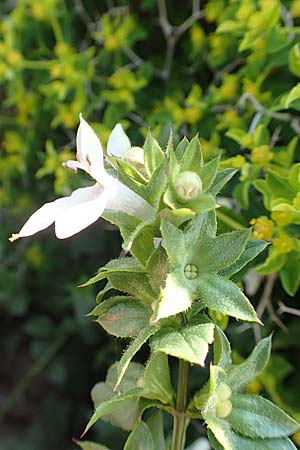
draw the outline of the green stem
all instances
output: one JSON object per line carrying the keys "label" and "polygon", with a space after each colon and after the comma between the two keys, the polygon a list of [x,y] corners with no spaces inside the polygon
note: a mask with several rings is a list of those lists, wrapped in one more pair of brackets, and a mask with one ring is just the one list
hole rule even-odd
{"label": "green stem", "polygon": [[216,210],[216,212],[218,219],[235,230],[239,230],[245,227],[244,226],[234,219],[233,219],[222,212],[218,210]]}
{"label": "green stem", "polygon": [[174,415],[173,429],[172,442],[171,450],[183,450],[185,442],[185,434],[187,423],[187,418],[184,414],[180,414],[185,412],[187,400],[187,393],[188,377],[189,363],[183,360],[179,360],[179,369],[177,391],[176,409],[179,414],[178,415]]}
{"label": "green stem", "polygon": [[51,24],[57,43],[65,41],[64,40],[62,30],[60,26],[60,24],[57,17],[53,15],[51,19]]}

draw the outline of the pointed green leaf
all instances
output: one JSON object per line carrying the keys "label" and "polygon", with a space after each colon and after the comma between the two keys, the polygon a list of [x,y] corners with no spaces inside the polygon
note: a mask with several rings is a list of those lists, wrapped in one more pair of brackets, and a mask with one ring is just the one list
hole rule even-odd
{"label": "pointed green leaf", "polygon": [[230,399],[232,403],[232,411],[228,418],[229,423],[234,431],[251,438],[276,438],[285,437],[296,432],[299,428],[299,424],[278,407],[268,400],[256,395],[245,395],[233,394]]}
{"label": "pointed green leaf", "polygon": [[[98,292],[96,299],[97,304],[99,304],[102,300],[105,294],[111,290],[113,289],[113,288],[109,282],[107,282],[104,288]],[[93,315],[92,312],[88,315]]]}
{"label": "pointed green leaf", "polygon": [[[187,310],[185,314],[186,314],[188,321],[194,320],[198,315],[206,309],[206,305],[199,300],[200,299],[195,299],[192,304],[190,308]],[[179,319],[178,315],[177,318]]]}
{"label": "pointed green leaf", "polygon": [[165,152],[168,157],[171,153],[174,153],[174,143],[173,132],[172,128],[170,128],[170,132],[169,137],[167,144],[167,146]]}
{"label": "pointed green leaf", "polygon": [[127,241],[136,228],[141,222],[140,220],[123,212],[119,211],[112,210],[106,209],[102,215],[104,219],[117,226],[120,230],[121,235],[124,241]]}
{"label": "pointed green leaf", "polygon": [[119,271],[130,272],[141,272],[145,271],[145,270],[141,264],[135,259],[131,257],[122,257],[120,258],[114,259],[109,261],[106,265],[101,268],[100,270],[111,272]]}
{"label": "pointed green leaf", "polygon": [[168,156],[168,181],[170,185],[170,186],[174,186],[175,180],[178,175],[180,172],[180,166],[176,157],[175,153],[171,151]]}
{"label": "pointed green leaf", "polygon": [[220,275],[230,278],[234,274],[236,274],[251,261],[257,256],[269,245],[266,241],[255,239],[249,239],[244,250],[241,255],[236,262],[235,262],[230,266],[220,272]]}
{"label": "pointed green leaf", "polygon": [[[102,414],[99,418],[100,419],[126,431],[130,431],[133,427],[140,414],[139,401],[139,397],[135,397],[131,398],[128,398],[124,403],[120,403],[116,409],[111,410],[107,413]],[[105,405],[106,403],[118,397],[113,392],[111,388],[104,382],[96,383],[91,392],[91,396],[93,401],[95,410],[101,405]]]}
{"label": "pointed green leaf", "polygon": [[[235,439],[235,433],[232,431],[230,426],[226,420],[219,418],[212,414],[206,420],[207,425],[211,433],[209,434],[210,438],[210,442],[214,443],[214,448],[222,450],[245,450],[245,447],[236,446],[237,443]],[[251,446],[251,450],[254,450],[255,447]],[[254,441],[251,441],[253,446]]]}
{"label": "pointed green leaf", "polygon": [[[134,362],[131,362],[128,367],[126,372],[121,382],[118,387],[118,391],[112,395],[119,395],[119,392],[124,393],[137,387],[138,381],[142,375],[144,368],[142,364]],[[108,369],[105,381],[106,384],[111,390],[112,393],[117,380],[118,374],[118,361],[114,362]],[[95,403],[95,407],[99,406]]]}
{"label": "pointed green leaf", "polygon": [[202,187],[203,191],[206,191],[210,188],[214,181],[216,177],[218,169],[220,159],[220,155],[218,155],[218,156],[201,166],[197,172],[201,179],[202,183]]}
{"label": "pointed green leaf", "polygon": [[243,35],[245,31],[244,26],[244,24],[235,20],[226,20],[219,25],[218,26],[216,30],[216,33],[226,33],[230,32],[234,35]]}
{"label": "pointed green leaf", "polygon": [[206,237],[209,238],[213,238],[216,236],[217,230],[216,210],[212,210],[208,211],[203,214],[203,222],[201,230],[201,234]]}
{"label": "pointed green leaf", "polygon": [[145,168],[149,176],[163,163],[165,156],[158,143],[152,136],[149,130],[144,145],[144,150]]}
{"label": "pointed green leaf", "polygon": [[218,219],[218,227],[223,230],[227,231],[231,231],[234,229],[236,230],[245,228],[246,224],[246,222],[242,215],[233,210],[223,206],[216,210],[216,214]]}
{"label": "pointed green leaf", "polygon": [[297,44],[293,46],[289,53],[289,68],[292,74],[300,78],[300,45],[298,42]]}
{"label": "pointed green leaf", "polygon": [[185,136],[179,143],[176,148],[175,150],[176,158],[177,156],[178,160],[182,160],[181,159],[186,149],[189,144],[189,142],[187,138]]}
{"label": "pointed green leaf", "polygon": [[272,196],[277,197],[285,198],[286,199],[292,201],[295,194],[295,192],[290,186],[288,183],[288,178],[278,174],[270,170],[267,174],[266,179],[268,187],[272,195]]}
{"label": "pointed green leaf", "polygon": [[160,211],[160,215],[161,219],[169,222],[175,226],[179,226],[191,219],[192,219],[196,216],[195,212],[188,208],[183,208],[171,210],[171,209],[166,208]]}
{"label": "pointed green leaf", "polygon": [[157,296],[155,292],[153,291],[149,282],[148,275],[145,273],[139,273],[127,272],[126,274],[117,272],[108,275],[108,278],[113,288],[118,290],[122,292],[125,292],[141,301],[145,303],[151,304],[155,300]]}
{"label": "pointed green leaf", "polygon": [[249,207],[249,191],[251,186],[251,182],[249,181],[243,181],[245,182],[241,182],[234,187],[233,192],[233,197],[237,202],[241,208],[247,210]]}
{"label": "pointed green leaf", "polygon": [[242,363],[238,365],[234,365],[229,368],[228,375],[228,384],[231,386],[232,390],[237,392],[244,388],[248,384],[257,378],[262,372],[266,366],[268,362],[270,357],[271,347],[271,337],[268,337],[261,340],[255,347],[247,359]]}
{"label": "pointed green leaf", "polygon": [[168,260],[165,249],[160,245],[154,250],[147,263],[147,267],[149,282],[154,292],[158,295],[164,287],[166,282],[167,275],[170,269],[169,261]]}
{"label": "pointed green leaf", "polygon": [[214,325],[211,323],[203,323],[195,325],[188,325],[178,330],[169,330],[165,329],[160,331],[152,338],[150,343],[152,350],[162,352],[190,362],[203,366],[208,350],[208,344],[212,343],[213,337]]}
{"label": "pointed green leaf", "polygon": [[231,179],[235,174],[238,171],[235,169],[228,168],[218,172],[209,190],[210,194],[217,195],[222,189]]}
{"label": "pointed green leaf", "polygon": [[285,254],[278,254],[271,246],[267,259],[260,265],[255,268],[255,269],[259,274],[263,275],[267,275],[271,273],[279,271],[284,265],[288,256]]}
{"label": "pointed green leaf", "polygon": [[187,203],[187,206],[197,213],[197,214],[201,214],[207,211],[209,211],[216,208],[217,204],[214,196],[210,195],[211,194],[202,193],[198,198]]}
{"label": "pointed green leaf", "polygon": [[148,427],[145,422],[139,421],[134,428],[128,437],[123,450],[156,450],[154,446],[154,441],[151,433]]}
{"label": "pointed green leaf", "polygon": [[215,326],[214,336],[213,351],[213,364],[219,366],[225,370],[230,366],[232,362],[231,357],[231,349],[230,344],[225,334],[219,326]]}
{"label": "pointed green leaf", "polygon": [[271,209],[272,193],[265,179],[258,179],[252,183],[255,188],[263,195],[263,203],[266,209],[269,210]]}
{"label": "pointed green leaf", "polygon": [[295,163],[297,164],[293,164],[289,171],[288,177],[288,181],[291,187],[298,191],[300,188],[300,163]]}
{"label": "pointed green leaf", "polygon": [[137,194],[142,197],[148,202],[147,192],[145,185],[145,178],[137,171],[131,166],[121,160],[117,160],[118,168],[118,179],[129,188]]}
{"label": "pointed green leaf", "polygon": [[255,148],[257,146],[268,145],[270,141],[270,133],[267,127],[263,124],[259,124],[256,128],[253,134],[253,139]]}
{"label": "pointed green leaf", "polygon": [[118,378],[114,390],[117,389],[125,373],[131,360],[138,351],[142,346],[149,338],[151,336],[157,332],[157,326],[149,326],[140,332],[138,336],[136,337],[125,351],[122,356],[119,362],[118,367]]}
{"label": "pointed green leaf", "polygon": [[157,304],[155,313],[153,319],[156,322],[161,319],[174,315],[186,310],[191,306],[192,300],[191,294],[189,290],[183,285],[182,281],[182,276],[181,272],[177,271],[176,273],[175,271],[167,275],[165,288],[163,290],[160,298]]}
{"label": "pointed green leaf", "polygon": [[299,142],[299,138],[298,136],[294,136],[289,143],[285,152],[285,163],[286,163],[285,167],[289,168],[294,160],[296,150]]}
{"label": "pointed green leaf", "polygon": [[167,450],[164,436],[163,423],[163,416],[161,411],[159,410],[154,410],[146,422],[149,429],[152,435],[154,443],[154,449],[157,450]]}
{"label": "pointed green leaf", "polygon": [[298,252],[293,251],[289,253],[284,266],[281,269],[279,273],[281,282],[284,289],[290,296],[294,296],[298,289],[300,284],[300,261]]}
{"label": "pointed green leaf", "polygon": [[120,272],[127,273],[141,273],[146,271],[139,262],[133,258],[126,257],[124,258],[120,258],[109,261],[106,265],[99,269],[98,274],[93,277],[85,283],[80,286],[83,287],[93,284],[103,279],[107,278],[109,274]]}
{"label": "pointed green leaf", "polygon": [[[192,220],[188,224],[184,231],[184,241],[185,243],[184,252],[180,253],[180,260],[182,266],[182,260],[185,255],[194,254],[196,246],[198,248],[199,244],[207,239],[212,231],[212,227],[214,226],[212,217],[206,214],[202,214],[197,216]],[[180,249],[177,247],[178,251]],[[199,250],[197,248],[196,252]],[[173,248],[176,249],[176,246]]]}
{"label": "pointed green leaf", "polygon": [[166,163],[163,163],[154,171],[148,184],[147,185],[147,194],[150,204],[156,209],[158,208],[163,194],[166,188],[167,182],[167,167]]}
{"label": "pointed green leaf", "polygon": [[187,147],[186,147],[183,155],[180,161],[180,172],[191,170],[192,171],[198,171],[203,163],[203,159],[202,155],[201,146],[198,136],[195,136],[190,142]]}
{"label": "pointed green leaf", "polygon": [[161,225],[161,229],[162,237],[164,241],[164,246],[169,257],[170,263],[172,267],[177,267],[181,265],[181,261],[182,257],[185,253],[185,240],[183,232],[169,222],[162,219]]}
{"label": "pointed green leaf", "polygon": [[177,209],[178,208],[182,208],[183,205],[178,203],[174,192],[174,189],[169,186],[166,190],[163,196],[163,201],[165,205],[173,210]]}
{"label": "pointed green leaf", "polygon": [[216,405],[218,401],[218,396],[215,394],[220,384],[226,382],[226,373],[221,367],[210,365],[210,375],[208,383],[199,391],[196,393],[194,398],[196,407],[201,410],[202,415],[209,427],[209,423],[216,417]]}
{"label": "pointed green leaf", "polygon": [[250,236],[251,230],[249,229],[243,229],[220,235],[213,239],[203,240],[197,250],[199,249],[199,258],[197,262],[197,265],[200,271],[213,272],[220,271],[231,265],[239,258],[245,247]]}
{"label": "pointed green leaf", "polygon": [[118,396],[112,399],[102,403],[97,407],[94,413],[88,423],[83,434],[85,434],[99,419],[112,413],[122,408],[127,408],[132,404],[132,400],[139,398],[142,392],[142,389],[132,389],[132,390]]}
{"label": "pointed green leaf", "polygon": [[123,247],[126,251],[130,251],[133,256],[141,263],[145,266],[149,257],[154,249],[154,243],[153,245],[154,235],[153,226],[149,224],[140,223],[131,234],[126,241],[124,241]]}
{"label": "pointed green leaf", "polygon": [[[117,361],[108,370],[105,382],[98,383],[92,388],[91,395],[95,410],[101,404],[113,399],[117,397],[120,393],[124,394],[126,392],[136,388],[137,386],[137,381],[140,377],[143,370],[143,365],[136,363],[131,363],[119,387],[120,389],[119,393],[114,393],[113,388],[116,382],[117,376]],[[139,399],[135,397],[134,398],[125,402],[125,406],[121,406],[117,409],[108,414],[101,417],[102,420],[110,423],[113,425],[128,431],[132,429],[137,419],[140,415],[142,410]]]}
{"label": "pointed green leaf", "polygon": [[138,333],[149,325],[149,320],[152,313],[150,306],[144,304],[132,297],[121,297],[113,297],[103,302],[94,309],[93,314],[98,316],[97,322],[110,334],[114,336],[123,338],[136,336]]}
{"label": "pointed green leaf", "polygon": [[246,32],[238,48],[238,52],[242,52],[245,50],[252,48],[252,46],[256,43],[259,38],[259,37],[257,34],[257,30],[252,30]]}
{"label": "pointed green leaf", "polygon": [[209,308],[245,321],[255,322],[259,322],[254,309],[249,301],[237,286],[232,282],[216,274],[204,273],[198,277],[197,284],[197,290],[200,298]]}
{"label": "pointed green leaf", "polygon": [[[128,181],[128,177],[138,182],[139,183],[137,186],[140,184],[144,185],[147,181],[143,174],[139,172],[136,168],[122,159],[116,157],[115,161],[118,166],[119,166],[118,177],[121,181],[126,183]],[[122,170],[119,169],[121,168]],[[123,175],[126,174],[125,176]]]}
{"label": "pointed green leaf", "polygon": [[285,97],[284,108],[288,109],[296,105],[293,103],[300,99],[300,83],[297,83],[288,93],[286,99]]}
{"label": "pointed green leaf", "polygon": [[[227,439],[228,446],[224,447],[217,441],[212,432],[208,431],[208,437],[213,449],[218,450],[224,450],[224,448],[227,450],[275,450],[297,450],[295,446],[290,439],[285,438],[273,439],[257,439],[253,440],[240,435],[227,428],[226,425],[226,434],[230,433],[232,437],[229,443]],[[221,426],[219,429],[220,439],[222,439],[221,434]]]}
{"label": "pointed green leaf", "polygon": [[231,129],[230,129],[225,133],[226,135],[227,136],[235,141],[241,145],[249,148],[252,142],[251,136],[245,131],[241,129],[237,128],[233,128]]}
{"label": "pointed green leaf", "polygon": [[147,364],[143,376],[138,386],[143,388],[143,396],[150,399],[158,400],[164,404],[173,404],[174,398],[174,392],[173,387],[171,382],[169,366],[168,362],[168,358],[166,354],[159,352],[153,352]]}

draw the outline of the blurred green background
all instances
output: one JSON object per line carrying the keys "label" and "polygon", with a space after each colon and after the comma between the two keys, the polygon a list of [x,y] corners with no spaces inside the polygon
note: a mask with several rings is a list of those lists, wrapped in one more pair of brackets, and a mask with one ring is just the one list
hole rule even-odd
{"label": "blurred green background", "polygon": [[[300,416],[299,369],[299,300],[297,294],[300,281],[299,244],[299,227],[297,213],[284,220],[269,209],[254,186],[256,179],[264,179],[269,168],[286,177],[299,161],[300,109],[300,0],[221,0],[176,2],[164,0],[117,1],[109,0],[2,0],[0,4],[0,143],[1,147],[0,172],[1,185],[0,310],[1,361],[0,366],[0,450],[72,450],[75,446],[71,439],[79,437],[92,410],[88,392],[97,381],[104,379],[107,368],[118,358],[125,343],[107,338],[101,328],[85,316],[93,306],[96,291],[76,288],[110,258],[119,255],[121,240],[115,228],[101,220],[80,234],[65,241],[56,241],[52,228],[10,245],[8,237],[19,229],[31,213],[45,202],[70,193],[74,187],[90,184],[87,177],[75,175],[62,168],[62,162],[73,158],[79,113],[89,120],[105,145],[110,131],[117,122],[122,123],[134,145],[141,145],[149,125],[163,146],[172,127],[175,140],[199,132],[205,157],[209,159],[222,150],[223,167],[230,166],[242,170],[221,200],[220,219],[222,229],[248,225],[253,218],[255,237],[269,239],[275,236],[272,246],[275,256],[292,253],[295,262],[292,280],[267,278],[267,283],[261,278],[252,299],[264,315],[265,326],[261,333],[265,335],[274,330],[274,354],[264,375],[250,390],[263,393],[299,420]],[[258,334],[251,329],[231,323],[228,332],[235,345],[237,361],[248,354]],[[117,450],[125,436],[107,424],[99,424],[90,435]],[[264,275],[284,269],[286,262],[280,267],[269,265]],[[267,284],[274,293],[263,304],[262,300]],[[193,426],[190,441],[203,431]],[[278,308],[278,301],[284,302],[293,312]],[[196,374],[190,385],[196,385]],[[256,279],[252,273],[251,286]]]}

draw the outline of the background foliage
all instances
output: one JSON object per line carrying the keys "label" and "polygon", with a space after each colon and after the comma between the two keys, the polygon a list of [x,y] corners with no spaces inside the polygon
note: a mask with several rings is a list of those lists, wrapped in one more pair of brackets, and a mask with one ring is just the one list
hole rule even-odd
{"label": "background foliage", "polygon": [[[1,148],[0,173],[2,184],[0,194],[2,243],[0,249],[2,366],[0,370],[1,384],[1,414],[5,420],[0,449],[72,448],[71,438],[79,436],[90,412],[88,393],[91,386],[105,377],[106,369],[119,353],[120,341],[109,343],[100,328],[83,316],[93,305],[94,290],[75,288],[111,257],[119,254],[119,238],[111,226],[103,222],[65,242],[56,242],[51,230],[43,232],[38,239],[25,239],[13,246],[7,243],[7,237],[20,226],[35,208],[57,194],[67,195],[79,180],[60,165],[74,153],[76,128],[80,111],[92,122],[104,145],[113,126],[120,120],[135,145],[140,144],[149,126],[164,146],[171,126],[176,139],[199,132],[206,161],[222,150],[222,167],[234,167],[240,171],[220,201],[219,220],[223,231],[253,224],[253,237],[268,240],[270,244],[260,261],[259,275],[249,272],[244,284],[265,323],[264,330],[245,328],[230,322],[228,330],[234,343],[236,362],[248,354],[254,340],[274,329],[274,352],[268,367],[260,378],[248,388],[254,391],[261,391],[299,420],[300,416],[297,376],[300,366],[297,316],[299,312],[297,296],[300,280],[300,175],[299,155],[300,115],[300,1],[254,0],[221,0],[180,2],[174,9],[172,1],[157,0],[128,1],[56,0],[1,1],[0,80],[0,95],[2,106],[0,114]],[[95,430],[114,448],[118,446],[111,429],[106,425]]]}

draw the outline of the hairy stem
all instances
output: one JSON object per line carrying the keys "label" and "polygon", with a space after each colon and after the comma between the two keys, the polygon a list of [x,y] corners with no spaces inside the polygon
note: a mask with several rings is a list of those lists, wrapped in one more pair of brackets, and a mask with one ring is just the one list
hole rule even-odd
{"label": "hairy stem", "polygon": [[171,450],[183,450],[185,442],[185,434],[187,423],[187,417],[183,414],[186,408],[187,396],[188,374],[189,367],[189,363],[183,360],[179,360],[179,369],[177,391],[176,409],[179,414],[174,417],[173,427],[172,444]]}

